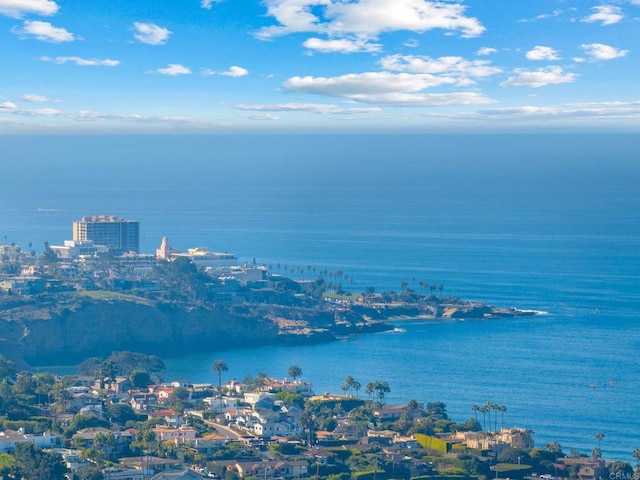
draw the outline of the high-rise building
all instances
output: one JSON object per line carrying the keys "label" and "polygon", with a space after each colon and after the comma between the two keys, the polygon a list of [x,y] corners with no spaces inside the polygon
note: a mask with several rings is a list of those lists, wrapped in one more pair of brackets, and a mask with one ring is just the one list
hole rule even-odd
{"label": "high-rise building", "polygon": [[97,215],[99,216],[84,217],[79,221],[73,223],[73,240],[78,242],[90,240],[96,245],[103,245],[108,247],[110,251],[120,254],[132,251],[139,254],[139,221],[125,220],[112,215]]}

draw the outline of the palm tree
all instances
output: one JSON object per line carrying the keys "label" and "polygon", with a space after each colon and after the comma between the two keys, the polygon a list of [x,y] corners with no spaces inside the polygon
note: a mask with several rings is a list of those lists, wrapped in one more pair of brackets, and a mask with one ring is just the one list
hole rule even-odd
{"label": "palm tree", "polygon": [[602,439],[606,436],[600,431],[597,431],[594,436],[598,441],[598,450],[601,451],[601,443]]}
{"label": "palm tree", "polygon": [[355,380],[351,375],[348,375],[345,379],[343,385],[347,386],[346,387],[345,391],[350,395],[351,395],[353,387]]}
{"label": "palm tree", "polygon": [[484,406],[485,407],[489,417],[489,428],[491,431],[491,411],[493,407],[493,403],[489,401],[487,401]]}
{"label": "palm tree", "polygon": [[299,366],[294,364],[289,367],[287,371],[287,376],[292,378],[294,382],[297,378],[300,378],[303,374],[302,368]]}
{"label": "palm tree", "polygon": [[483,430],[486,434],[486,416],[488,409],[486,404],[479,408],[479,410],[483,415]]}
{"label": "palm tree", "polygon": [[228,371],[228,365],[222,360],[217,360],[211,367],[212,371],[214,371],[218,373],[219,386],[219,396],[221,399],[222,395],[221,380],[221,375],[224,370],[224,372]]}
{"label": "palm tree", "polygon": [[379,382],[375,381],[376,382],[368,382],[365,389],[365,393],[370,396],[371,401],[373,401],[374,396],[373,395]]}
{"label": "palm tree", "polygon": [[478,419],[478,412],[480,409],[480,408],[476,403],[472,404],[471,409],[475,416],[476,422]]}
{"label": "palm tree", "polygon": [[561,451],[561,446],[559,442],[555,441],[553,442],[545,445],[546,448],[549,452],[554,454],[554,459],[555,475],[557,478],[557,465],[558,455]]}
{"label": "palm tree", "polygon": [[386,401],[387,394],[391,392],[388,382],[384,381],[385,382],[377,382],[377,385],[375,389],[377,393],[376,396],[380,405],[385,405]]}
{"label": "palm tree", "polygon": [[358,398],[358,393],[361,388],[361,383],[356,380],[354,380],[351,387],[356,393],[356,398]]}
{"label": "palm tree", "polygon": [[498,419],[497,414],[500,410],[500,405],[496,404],[498,403],[491,402],[491,409],[494,410],[494,432],[497,432],[497,421]]}
{"label": "palm tree", "polygon": [[507,410],[507,407],[504,405],[499,405],[498,410],[499,411],[501,412],[501,427],[503,431],[504,429],[504,415]]}

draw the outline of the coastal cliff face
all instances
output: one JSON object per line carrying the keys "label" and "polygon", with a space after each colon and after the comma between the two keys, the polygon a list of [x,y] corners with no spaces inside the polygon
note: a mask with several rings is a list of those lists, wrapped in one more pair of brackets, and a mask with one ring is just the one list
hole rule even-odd
{"label": "coastal cliff face", "polygon": [[282,332],[276,322],[258,315],[251,309],[241,309],[213,307],[188,307],[167,303],[156,303],[126,300],[65,299],[55,303],[47,302],[35,304],[18,304],[0,309],[0,353],[19,363],[34,365],[78,363],[89,356],[108,356],[113,350],[128,350],[168,357],[188,352],[273,343],[277,343]]}
{"label": "coastal cliff face", "polygon": [[260,303],[222,303],[196,306],[178,302],[158,301],[112,292],[95,292],[83,294],[72,293],[33,297],[3,297],[0,302],[0,354],[23,366],[77,364],[89,357],[107,357],[114,351],[134,351],[166,358],[191,352],[220,350],[270,344],[314,343],[333,340],[337,337],[388,330],[393,327],[385,320],[404,318],[471,318],[484,319],[528,315],[532,313],[463,301],[453,297],[428,303],[412,304],[404,303],[321,307],[317,305],[309,307]]}

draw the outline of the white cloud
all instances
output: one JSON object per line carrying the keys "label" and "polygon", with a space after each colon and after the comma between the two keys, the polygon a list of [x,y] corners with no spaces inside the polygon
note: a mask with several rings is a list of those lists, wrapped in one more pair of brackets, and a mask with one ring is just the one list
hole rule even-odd
{"label": "white cloud", "polygon": [[357,0],[349,2],[338,0],[266,0],[267,14],[275,18],[279,24],[261,28],[255,35],[262,40],[292,33],[308,32],[327,34],[332,39],[347,37],[355,37],[368,40],[375,39],[383,32],[404,31],[422,32],[435,29],[460,32],[463,37],[474,37],[483,33],[485,29],[476,18],[465,16],[466,7],[459,3],[448,3],[425,0]]}
{"label": "white cloud", "polygon": [[159,68],[154,72],[164,75],[176,76],[177,75],[187,75],[193,73],[189,68],[184,66],[180,64],[170,64],[164,68]]}
{"label": "white cloud", "polygon": [[242,115],[243,117],[251,120],[266,121],[274,121],[279,120],[278,116],[271,113],[256,113],[254,114]]}
{"label": "white cloud", "polygon": [[333,78],[319,77],[292,77],[283,83],[286,90],[334,97],[345,98],[364,103],[376,103],[403,106],[426,106],[463,105],[483,103],[490,103],[491,100],[476,92],[460,92],[441,94],[424,94],[423,90],[432,87],[456,83],[455,79],[427,74],[419,74],[379,72],[369,72],[360,74],[349,74]]}
{"label": "white cloud", "polygon": [[476,53],[477,56],[487,56],[494,53],[497,53],[497,49],[489,47],[482,47],[484,48],[480,48]]}
{"label": "white cloud", "polygon": [[527,19],[522,19],[518,20],[518,22],[523,23],[533,22],[545,19],[550,18],[556,17],[562,14],[564,12],[560,9],[556,9],[551,13],[538,15],[535,17]]}
{"label": "white cloud", "polygon": [[38,40],[47,42],[56,43],[71,42],[75,40],[74,35],[65,29],[58,27],[54,27],[50,22],[34,21],[24,21],[22,28],[13,27],[12,30],[13,33],[22,37],[32,37]]}
{"label": "white cloud", "polygon": [[213,3],[219,3],[222,1],[220,0],[201,0],[201,7],[205,9],[211,9]]}
{"label": "white cloud", "polygon": [[417,56],[396,54],[384,57],[380,61],[381,66],[387,70],[421,74],[443,74],[466,78],[469,77],[485,77],[499,73],[503,70],[497,67],[491,66],[489,61],[485,60],[477,60],[469,61],[461,57],[453,56],[448,56],[436,58],[432,58],[427,56]]}
{"label": "white cloud", "polygon": [[303,103],[285,103],[283,104],[271,104],[251,105],[243,104],[235,105],[236,109],[264,112],[312,112],[320,114],[367,114],[379,112],[381,109],[376,107],[358,108],[346,108],[331,104]]}
{"label": "white cloud", "polygon": [[134,37],[142,43],[153,45],[162,45],[166,43],[169,37],[173,32],[165,28],[152,23],[135,22],[134,25],[135,32]]}
{"label": "white cloud", "polygon": [[249,74],[248,70],[242,67],[237,66],[233,66],[228,69],[230,70],[220,72],[210,69],[205,69],[201,70],[201,76],[213,76],[218,75],[232,77],[240,77],[245,76]]}
{"label": "white cloud", "polygon": [[382,46],[380,44],[370,43],[364,39],[357,39],[353,40],[345,38],[337,39],[331,39],[325,40],[317,38],[310,38],[303,43],[303,47],[324,53],[344,53],[367,52],[379,52]]}
{"label": "white cloud", "polygon": [[522,69],[515,69],[515,75],[499,85],[505,87],[521,86],[534,88],[538,88],[544,86],[556,84],[573,83],[576,77],[575,73],[567,73],[560,67],[553,66],[533,71]]}
{"label": "white cloud", "polygon": [[58,64],[74,63],[79,66],[100,66],[113,67],[118,65],[121,63],[117,60],[107,59],[87,59],[75,56],[65,57],[64,56],[54,57],[43,56],[39,58],[42,61]]}
{"label": "white cloud", "polygon": [[22,101],[23,100],[32,103],[45,103],[53,101],[51,100],[47,97],[42,95],[32,94],[25,94],[21,96]]}
{"label": "white cloud", "polygon": [[18,110],[14,113],[27,116],[45,116],[49,117],[54,116],[60,116],[63,112],[59,110],[51,108],[42,108],[38,109],[30,109]]}
{"label": "white cloud", "polygon": [[553,61],[554,60],[560,60],[558,53],[555,49],[547,46],[536,46],[525,54],[527,59],[536,61],[543,60]]}
{"label": "white cloud", "polygon": [[236,66],[232,66],[228,71],[220,72],[219,75],[233,77],[238,77],[245,76],[249,74],[248,70],[242,67]]}
{"label": "white cloud", "polygon": [[611,25],[620,22],[624,17],[620,8],[616,6],[606,5],[604,6],[598,6],[592,7],[592,14],[582,19],[582,22],[591,23],[595,23],[599,22],[603,25]]}
{"label": "white cloud", "polygon": [[352,98],[361,96],[382,94],[396,92],[417,92],[429,88],[442,85],[455,83],[454,79],[426,74],[415,75],[406,73],[372,72],[368,72],[360,74],[348,74],[337,77],[302,77],[298,76],[288,79],[284,85],[287,89],[323,95]]}
{"label": "white cloud", "polygon": [[617,48],[604,44],[594,43],[592,44],[582,44],[581,49],[593,60],[609,60],[626,56],[629,51],[627,50],[615,49]]}
{"label": "white cloud", "polygon": [[7,101],[7,102],[0,103],[0,112],[5,111],[14,111],[18,108],[16,104],[12,102]]}
{"label": "white cloud", "polygon": [[514,120],[526,120],[539,119],[546,122],[553,120],[561,120],[569,118],[598,119],[640,119],[640,102],[600,102],[577,104],[554,105],[542,107],[536,106],[522,106],[481,110],[476,113],[481,116]]}
{"label": "white cloud", "polygon": [[31,14],[49,16],[56,14],[59,8],[59,7],[53,0],[0,0],[0,14],[3,15],[15,18],[20,18],[26,14]]}

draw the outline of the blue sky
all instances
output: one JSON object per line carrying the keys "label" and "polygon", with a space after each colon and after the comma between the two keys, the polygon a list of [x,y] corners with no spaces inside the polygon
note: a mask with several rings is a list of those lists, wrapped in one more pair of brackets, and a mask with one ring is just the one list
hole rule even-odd
{"label": "blue sky", "polygon": [[229,0],[106,0],[0,0],[0,134],[29,133],[160,133],[269,131],[373,131],[413,132],[448,131],[637,131],[640,124],[640,60],[640,0]]}

